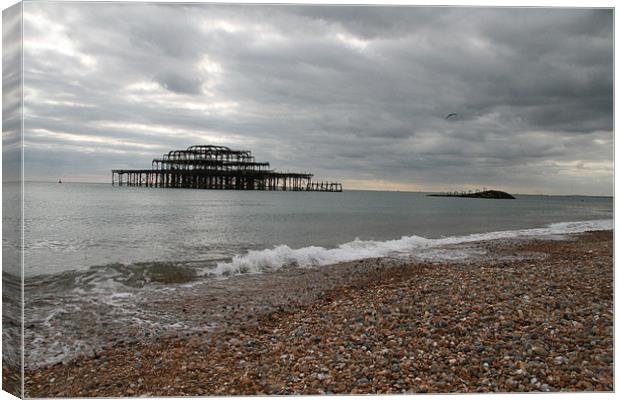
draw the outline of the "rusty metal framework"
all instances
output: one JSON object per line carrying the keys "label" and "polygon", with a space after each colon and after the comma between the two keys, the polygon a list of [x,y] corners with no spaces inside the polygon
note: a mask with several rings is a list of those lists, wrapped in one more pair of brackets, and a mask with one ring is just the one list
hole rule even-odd
{"label": "rusty metal framework", "polygon": [[193,145],[184,150],[173,150],[159,158],[153,159],[150,169],[127,170],[123,169],[112,169],[112,185],[140,186],[147,187],[235,190],[268,190],[342,192],[342,184],[335,182],[312,182],[313,173],[301,173],[279,172],[270,169],[270,164],[266,162],[257,162],[251,152],[246,150],[233,150],[225,146],[203,145]]}

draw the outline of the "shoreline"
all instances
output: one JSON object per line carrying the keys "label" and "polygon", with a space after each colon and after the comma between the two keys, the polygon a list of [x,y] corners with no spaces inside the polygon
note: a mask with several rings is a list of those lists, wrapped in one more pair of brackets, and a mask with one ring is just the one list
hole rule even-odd
{"label": "shoreline", "polygon": [[[362,393],[593,390],[613,390],[613,346],[611,339],[613,324],[613,230],[566,235],[569,240],[520,238],[492,240],[465,244],[481,251],[480,255],[464,261],[434,263],[386,258],[360,260],[311,269],[291,269],[271,273],[268,286],[256,288],[256,276],[247,276],[237,299],[192,299],[181,304],[183,314],[221,313],[220,328],[185,335],[119,344],[90,356],[26,372],[26,395],[36,397],[61,396],[95,396],[263,394]],[[540,307],[554,303],[561,312],[556,322],[556,311]],[[576,365],[574,359],[587,362],[576,371],[565,368]],[[257,307],[239,308],[251,298]],[[556,344],[560,336],[573,342]],[[533,282],[531,274],[541,279]],[[550,370],[543,377],[539,371]]]}

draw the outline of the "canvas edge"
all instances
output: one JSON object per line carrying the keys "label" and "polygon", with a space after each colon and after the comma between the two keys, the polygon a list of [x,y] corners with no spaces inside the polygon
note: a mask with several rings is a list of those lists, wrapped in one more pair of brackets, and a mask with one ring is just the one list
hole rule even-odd
{"label": "canvas edge", "polygon": [[2,189],[3,195],[2,214],[3,218],[2,273],[2,390],[16,397],[24,398],[24,322],[23,307],[24,297],[23,274],[23,3],[19,2],[3,10],[2,15],[2,173],[3,184]]}

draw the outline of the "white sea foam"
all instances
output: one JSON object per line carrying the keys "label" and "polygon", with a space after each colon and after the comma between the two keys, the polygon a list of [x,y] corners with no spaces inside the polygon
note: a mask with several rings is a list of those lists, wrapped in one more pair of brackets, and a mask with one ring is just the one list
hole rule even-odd
{"label": "white sea foam", "polygon": [[510,239],[524,237],[533,237],[570,234],[596,230],[606,230],[613,229],[613,220],[593,220],[583,221],[555,223],[543,228],[501,231],[435,239],[429,239],[418,236],[404,236],[400,239],[383,241],[362,240],[358,239],[330,249],[314,246],[293,249],[286,245],[280,245],[270,249],[248,251],[246,254],[236,256],[229,262],[220,262],[211,273],[217,275],[227,275],[245,273],[257,273],[276,270],[289,265],[294,265],[302,267],[319,266],[368,258],[374,258],[390,256],[410,256],[428,249],[442,246],[487,240]]}

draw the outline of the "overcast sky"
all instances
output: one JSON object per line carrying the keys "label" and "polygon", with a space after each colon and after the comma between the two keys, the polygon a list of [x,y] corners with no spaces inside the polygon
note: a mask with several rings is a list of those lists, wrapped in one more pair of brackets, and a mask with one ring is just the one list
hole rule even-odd
{"label": "overcast sky", "polygon": [[274,169],[313,172],[316,178],[341,181],[347,189],[449,190],[487,187],[522,193],[612,195],[613,165],[613,19],[611,10],[294,6],[112,4],[108,3],[24,3],[24,50],[26,179],[109,182],[111,168],[150,168],[150,160],[172,149],[182,149],[194,144],[217,144],[253,151],[258,160],[269,161]]}

